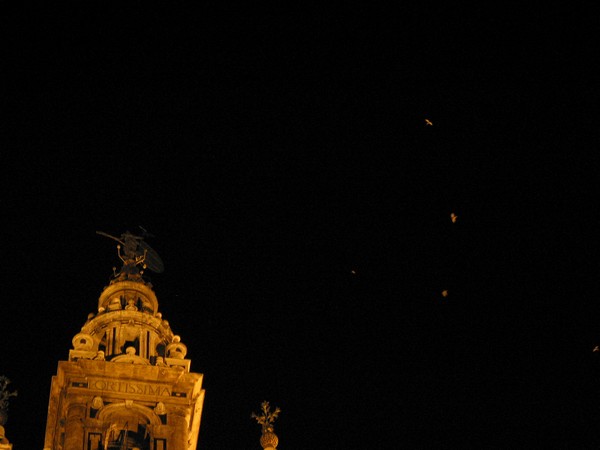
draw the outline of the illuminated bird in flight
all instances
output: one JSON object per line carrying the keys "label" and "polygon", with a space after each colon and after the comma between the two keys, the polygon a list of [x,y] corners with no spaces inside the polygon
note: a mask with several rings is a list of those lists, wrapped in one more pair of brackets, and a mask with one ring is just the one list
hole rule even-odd
{"label": "illuminated bird in flight", "polygon": [[449,296],[448,295],[448,291],[447,290],[443,290],[442,292],[442,296],[445,297]]}
{"label": "illuminated bird in flight", "polygon": [[433,126],[431,125],[433,125],[431,121],[429,119],[425,119],[426,126],[427,125]]}
{"label": "illuminated bird in flight", "polygon": [[451,213],[450,216],[452,223],[456,223],[457,217],[458,216],[453,213]]}
{"label": "illuminated bird in flight", "polygon": [[600,347],[598,346],[596,346],[593,350],[593,352],[597,352],[600,351]]}

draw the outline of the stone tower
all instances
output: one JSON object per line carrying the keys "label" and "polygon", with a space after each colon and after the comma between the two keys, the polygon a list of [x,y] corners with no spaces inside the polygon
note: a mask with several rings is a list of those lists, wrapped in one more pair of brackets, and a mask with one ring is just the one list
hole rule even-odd
{"label": "stone tower", "polygon": [[74,336],[67,361],[59,361],[56,375],[52,377],[45,438],[44,450],[196,450],[204,397],[202,386],[203,374],[189,372],[191,361],[185,358],[187,349],[158,310],[158,301],[150,283],[143,276],[146,268],[156,272],[162,272],[162,262],[156,253],[139,237],[126,232],[119,238],[98,232],[119,242],[117,253],[123,264],[120,272],[115,269],[109,285],[105,287],[99,298],[97,312],[89,315],[80,332]]}

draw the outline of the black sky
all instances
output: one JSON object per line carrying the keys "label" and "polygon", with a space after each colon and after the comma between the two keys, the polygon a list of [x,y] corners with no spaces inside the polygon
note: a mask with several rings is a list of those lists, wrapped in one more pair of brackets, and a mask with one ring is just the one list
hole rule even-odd
{"label": "black sky", "polygon": [[580,448],[598,426],[598,362],[592,349],[600,343],[600,307],[596,299],[598,202],[595,194],[598,159],[596,54],[588,33],[594,28],[585,11],[502,11],[498,9],[429,11],[366,9],[349,12],[311,9],[256,11],[210,7],[192,11],[134,3],[118,7],[60,6],[50,12],[3,5],[3,110],[1,165],[2,339],[0,373],[9,376],[20,395],[12,401],[7,431],[16,448],[42,448],[51,378],[117,264],[115,242],[96,234],[97,229],[115,235],[143,227],[155,236],[147,240],[165,262],[164,274],[150,274],[163,315],[188,347],[193,370],[205,374],[206,398],[198,448],[259,448],[260,429],[249,416],[266,399],[283,410],[275,426],[283,449],[383,446],[402,448],[516,448],[547,439],[562,448]]}

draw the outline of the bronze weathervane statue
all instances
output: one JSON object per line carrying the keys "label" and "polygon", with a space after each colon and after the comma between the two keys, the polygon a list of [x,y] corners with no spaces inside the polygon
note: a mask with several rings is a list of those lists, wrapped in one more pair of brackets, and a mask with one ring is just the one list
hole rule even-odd
{"label": "bronze weathervane statue", "polygon": [[[118,273],[115,266],[113,269],[113,279],[111,283],[118,281],[130,280],[135,281],[143,281],[142,276],[146,267],[154,272],[159,273],[163,272],[164,268],[163,262],[155,251],[144,241],[144,237],[135,235],[128,231],[122,233],[120,237],[116,237],[101,231],[96,231],[96,233],[110,238],[118,242],[117,249],[119,258],[124,263],[121,269]],[[137,266],[141,266],[141,271]]]}

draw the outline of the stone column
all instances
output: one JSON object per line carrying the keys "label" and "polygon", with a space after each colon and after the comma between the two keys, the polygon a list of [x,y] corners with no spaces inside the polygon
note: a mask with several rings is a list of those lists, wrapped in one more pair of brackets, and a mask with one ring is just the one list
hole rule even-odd
{"label": "stone column", "polygon": [[169,450],[188,450],[188,423],[185,416],[184,412],[176,412],[171,414],[168,420],[170,420],[172,424],[172,431],[170,439],[168,445]]}
{"label": "stone column", "polygon": [[84,448],[84,430],[85,410],[85,406],[80,404],[70,405],[68,409],[65,427],[65,434],[64,449],[80,449]]}

